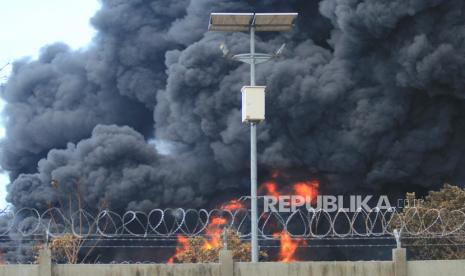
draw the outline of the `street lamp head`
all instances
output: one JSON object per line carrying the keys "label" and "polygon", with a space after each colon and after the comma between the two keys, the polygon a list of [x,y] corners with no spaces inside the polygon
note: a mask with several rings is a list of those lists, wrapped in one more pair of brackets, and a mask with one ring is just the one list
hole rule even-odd
{"label": "street lamp head", "polygon": [[286,45],[285,42],[284,45],[283,43],[277,51],[276,51],[274,56],[276,57],[280,57],[281,56],[284,49]]}
{"label": "street lamp head", "polygon": [[226,57],[230,57],[230,55],[231,57],[230,52],[226,44],[225,43],[221,43],[219,47],[220,47],[221,51],[223,52],[223,56]]}

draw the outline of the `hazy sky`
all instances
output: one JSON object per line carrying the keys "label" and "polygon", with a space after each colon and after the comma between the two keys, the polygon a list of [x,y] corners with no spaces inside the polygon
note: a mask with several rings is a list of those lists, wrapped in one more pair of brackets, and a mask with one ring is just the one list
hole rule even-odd
{"label": "hazy sky", "polygon": [[[95,32],[89,24],[89,20],[99,7],[99,0],[0,0],[0,69],[5,64],[15,59],[27,56],[36,57],[44,45],[59,41],[64,42],[75,49],[83,47],[89,44]],[[7,175],[0,175],[0,207],[4,207],[6,204],[5,200],[6,192],[5,188],[8,181]],[[4,81],[3,75],[8,74],[10,68],[0,72],[0,82]],[[4,137],[4,129],[0,123],[0,137]],[[3,103],[0,101],[0,108],[3,108]],[[2,121],[6,118],[1,117]]]}

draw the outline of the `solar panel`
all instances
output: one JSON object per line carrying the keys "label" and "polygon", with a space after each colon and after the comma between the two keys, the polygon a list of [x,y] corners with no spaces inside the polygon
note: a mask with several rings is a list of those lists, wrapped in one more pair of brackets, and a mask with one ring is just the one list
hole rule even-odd
{"label": "solar panel", "polygon": [[250,27],[254,14],[252,13],[212,13],[210,18],[209,31],[223,31],[227,32],[244,31],[248,31]]}
{"label": "solar panel", "polygon": [[250,27],[254,26],[256,31],[287,31],[291,29],[298,14],[296,13],[220,13],[211,13],[210,19],[209,30],[211,31],[234,32],[249,31]]}
{"label": "solar panel", "polygon": [[297,16],[297,13],[256,13],[254,19],[254,23],[257,31],[287,31],[291,29],[295,20]]}

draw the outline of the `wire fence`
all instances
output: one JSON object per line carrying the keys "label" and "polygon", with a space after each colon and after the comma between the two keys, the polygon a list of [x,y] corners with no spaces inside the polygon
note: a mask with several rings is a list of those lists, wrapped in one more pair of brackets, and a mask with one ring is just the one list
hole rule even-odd
{"label": "wire fence", "polygon": [[[0,211],[0,263],[27,263],[32,261],[37,254],[37,249],[53,245],[54,241],[59,241],[60,250],[68,248],[79,256],[79,262],[112,263],[116,252],[126,252],[115,263],[144,263],[163,262],[181,247],[180,238],[199,237],[203,238],[203,243],[217,241],[221,244],[221,235],[226,234],[226,230],[231,231],[243,242],[250,242],[250,210],[242,208],[232,210],[220,209],[154,209],[147,212],[137,211],[118,212],[107,210],[95,212],[78,208],[74,211],[57,208],[52,208],[41,211],[31,208]],[[283,249],[283,236],[292,241],[292,246],[300,249],[301,255],[305,256],[322,250],[351,252],[355,249],[361,249],[355,255],[365,252],[386,252],[399,245],[415,250],[421,247],[431,250],[448,250],[452,247],[456,250],[465,250],[465,210],[435,209],[414,207],[401,210],[394,209],[382,210],[378,209],[350,212],[343,209],[334,212],[330,212],[320,209],[300,209],[288,213],[264,212],[259,215],[259,247],[274,256]],[[121,262],[140,255],[148,249],[153,255],[148,262]]]}
{"label": "wire fence", "polygon": [[[154,209],[148,212],[134,211],[128,211],[121,214],[110,210],[105,210],[95,213],[81,209],[69,213],[58,208],[51,208],[42,212],[31,208],[23,208],[13,211],[4,211],[0,216],[0,239],[19,235],[24,239],[39,236],[55,237],[67,234],[71,234],[80,238],[93,239],[105,238],[109,240],[125,238],[130,239],[138,238],[160,240],[176,240],[177,235],[192,236],[206,236],[211,235],[211,228],[226,228],[235,230],[241,239],[248,239],[250,235],[250,212],[246,209],[227,210],[221,209],[208,210],[204,209]],[[415,207],[400,211],[393,209],[383,210],[375,209],[368,211],[361,209],[355,212],[349,212],[343,209],[331,213],[321,209],[301,209],[288,213],[261,213],[259,217],[259,238],[263,240],[271,240],[276,239],[275,233],[285,233],[294,239],[342,239],[393,238],[395,229],[400,232],[403,238],[436,237],[451,237],[465,235],[465,210],[433,209],[428,209]]]}

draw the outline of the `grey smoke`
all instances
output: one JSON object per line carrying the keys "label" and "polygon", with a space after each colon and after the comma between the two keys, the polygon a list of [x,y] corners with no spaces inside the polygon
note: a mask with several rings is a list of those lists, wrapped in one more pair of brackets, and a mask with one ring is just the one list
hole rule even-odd
{"label": "grey smoke", "polygon": [[[359,0],[287,1],[215,1],[211,0],[181,1],[106,1],[92,20],[99,33],[89,50],[72,51],[62,44],[47,46],[38,60],[18,60],[3,93],[6,103],[7,135],[2,144],[1,166],[11,173],[8,200],[16,207],[44,208],[55,203],[78,183],[84,192],[85,204],[94,207],[104,204],[117,210],[186,206],[190,207],[213,206],[220,198],[248,192],[248,128],[240,122],[240,87],[248,82],[248,67],[223,59],[218,46],[224,40],[232,52],[247,51],[248,34],[206,33],[209,13],[213,11],[257,12],[294,11],[301,13],[295,31],[285,34],[263,34],[257,46],[262,52],[273,52],[284,42],[288,44],[283,57],[258,68],[258,83],[267,85],[267,120],[259,128],[259,168],[265,178],[270,169],[295,170],[318,175],[332,192],[357,191],[397,192],[407,189],[431,189],[447,180],[460,184],[464,181],[463,165],[465,113],[464,108],[465,57],[464,2],[459,0],[423,0],[363,1]],[[161,153],[150,143],[152,139],[174,145],[169,154]],[[52,179],[60,182],[58,190],[49,185]]]}
{"label": "grey smoke", "polygon": [[[99,125],[94,128],[91,138],[82,140],[77,145],[69,143],[65,149],[56,149],[49,152],[46,158],[40,161],[38,165],[38,174],[21,175],[10,188],[8,200],[18,205],[40,209],[63,204],[67,204],[67,197],[79,193],[84,209],[93,209],[97,206],[101,209],[111,207],[117,210],[147,210],[159,204],[166,205],[173,201],[178,202],[181,206],[189,204],[197,204],[194,193],[189,185],[179,186],[184,181],[176,181],[167,173],[163,171],[162,157],[158,155],[153,147],[147,143],[142,135],[128,127],[106,126]],[[21,192],[31,188],[35,189],[33,194],[38,198],[33,198]],[[51,185],[52,181],[58,181],[56,186]],[[169,159],[164,160],[167,164]]]}

